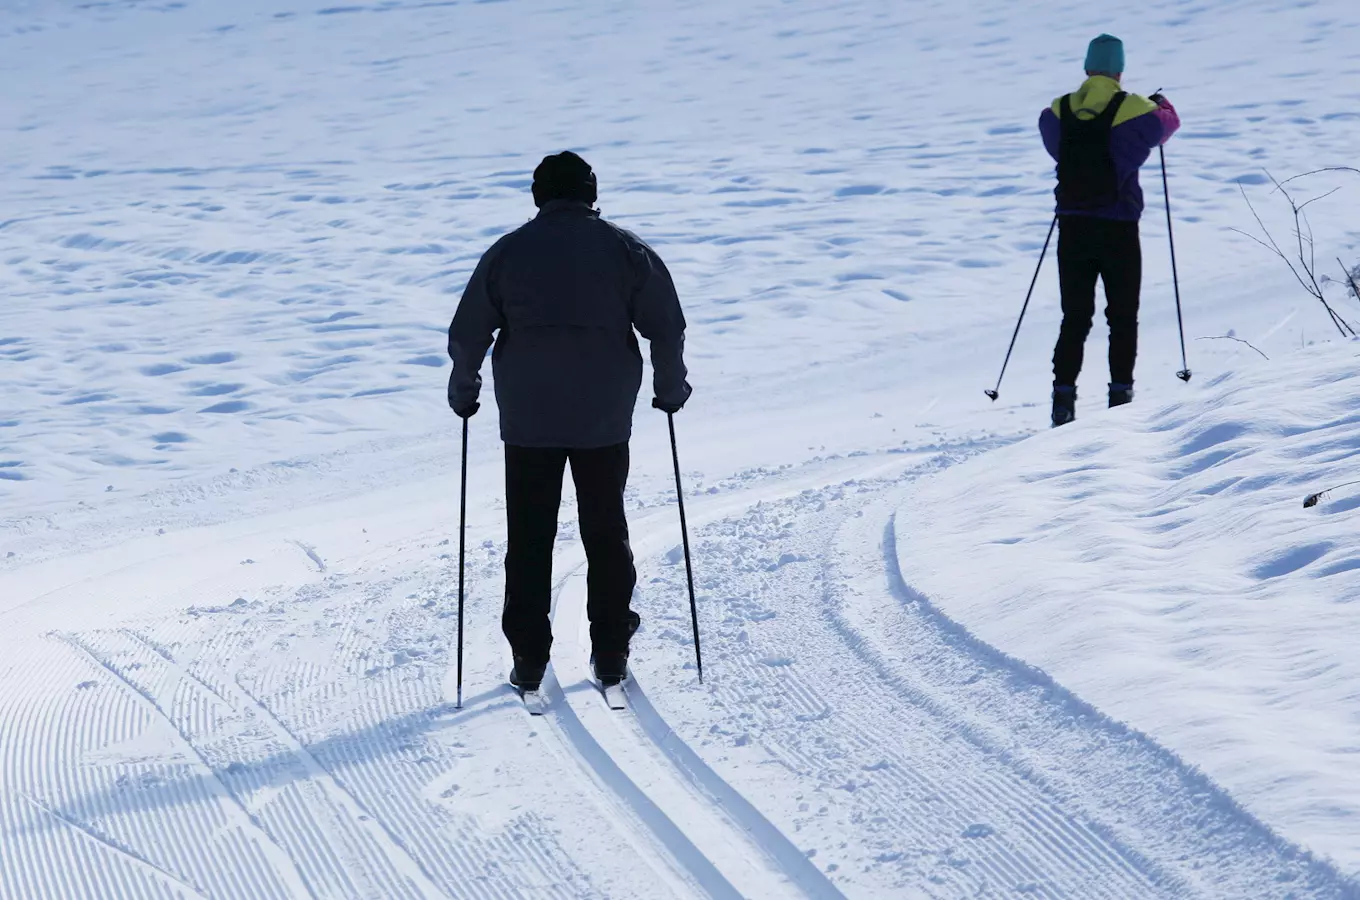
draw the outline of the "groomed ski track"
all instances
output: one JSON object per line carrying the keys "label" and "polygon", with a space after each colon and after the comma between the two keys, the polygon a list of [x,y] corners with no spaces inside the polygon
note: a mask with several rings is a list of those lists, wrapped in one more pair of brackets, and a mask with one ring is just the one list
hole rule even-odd
{"label": "groomed ski track", "polygon": [[[764,545],[751,539],[773,520],[785,538],[783,512],[813,533],[827,530],[827,506],[850,497],[817,555],[782,554],[772,565],[756,566],[758,591],[771,606],[792,607],[830,626],[832,652],[847,652],[860,664],[849,677],[828,666],[832,681],[780,677],[777,691],[751,696],[746,687],[769,672],[794,668],[787,659],[736,659],[719,633],[717,666],[711,661],[708,701],[718,701],[718,718],[738,722],[763,706],[803,707],[790,729],[768,728],[766,749],[794,773],[824,767],[830,754],[807,749],[805,726],[835,720],[831,730],[881,759],[841,788],[871,799],[854,819],[869,824],[870,842],[897,849],[867,856],[888,874],[882,896],[1196,897],[1235,896],[1278,896],[1355,896],[1356,886],[1273,835],[1204,779],[1146,739],[1106,719],[1042,675],[970,638],[901,580],[892,515],[914,476],[961,458],[949,452],[862,458],[845,481],[822,487],[825,477],[786,477],[720,501],[692,501],[691,526],[711,536],[732,529],[746,536],[745,546],[709,548],[700,561],[721,572],[707,583],[738,595],[741,585],[724,571]],[[669,726],[648,698],[635,672],[629,687],[632,713],[609,712],[590,681],[583,560],[577,547],[560,561],[574,568],[560,581],[553,615],[558,677],[551,686],[560,731],[577,756],[672,854],[671,865],[708,897],[846,896],[795,846]],[[653,524],[654,514],[635,533],[635,553],[653,562],[674,539],[675,522]],[[813,591],[785,590],[768,576],[792,562],[818,564]],[[879,636],[883,608],[904,612],[898,644]],[[1116,808],[1080,799],[1100,796],[1100,786],[1116,783],[1115,772],[1125,773]],[[682,585],[674,558],[663,595],[681,613]],[[913,877],[900,877],[906,846],[917,848]],[[1073,760],[1041,758],[1053,744],[1066,744]],[[993,710],[1015,733],[977,716],[978,708]],[[858,619],[864,598],[872,597],[870,620]],[[1211,838],[1199,833],[1207,817],[1215,822]],[[753,849],[765,854],[765,866],[752,865]],[[693,681],[693,666],[683,665],[679,677]],[[742,669],[711,674],[734,663]]]}
{"label": "groomed ski track", "polygon": [[[652,834],[694,889],[714,898],[769,897],[835,898],[844,896],[795,844],[710,768],[669,726],[651,703],[636,672],[626,684],[630,710],[617,712],[606,708],[589,671],[589,623],[586,614],[585,560],[579,543],[562,562],[573,568],[560,581],[554,603],[554,664],[548,687],[553,719],[578,758]],[[695,524],[727,515],[753,502],[767,501],[804,488],[805,482],[795,480],[701,505]],[[643,557],[661,552],[678,524],[673,508],[651,514],[633,539],[634,553]],[[897,464],[879,462],[878,470],[897,468]]]}
{"label": "groomed ski track", "polygon": [[[308,576],[221,607],[203,605],[133,626],[50,632],[11,659],[0,704],[4,740],[0,816],[7,849],[0,897],[1044,897],[1049,898],[1356,897],[1354,884],[1271,833],[1213,785],[1153,743],[1109,720],[1037,673],[970,638],[901,580],[892,518],[917,476],[986,448],[962,446],[826,460],[788,471],[746,473],[690,500],[709,683],[695,681],[673,496],[642,497],[633,518],[642,614],[626,711],[610,712],[588,678],[581,549],[568,526],[560,541],[549,715],[532,719],[507,686],[498,640],[499,550],[489,538],[472,560],[466,708],[452,709],[449,560],[431,565],[440,541],[403,536],[340,566],[319,539],[302,555],[289,532],[269,534]],[[185,597],[213,581],[203,572],[162,590]]]}

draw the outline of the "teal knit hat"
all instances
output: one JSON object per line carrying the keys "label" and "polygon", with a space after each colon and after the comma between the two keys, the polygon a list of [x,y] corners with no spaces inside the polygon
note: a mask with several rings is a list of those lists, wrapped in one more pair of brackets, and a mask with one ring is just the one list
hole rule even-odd
{"label": "teal knit hat", "polygon": [[1108,34],[1102,34],[1090,42],[1085,62],[1085,70],[1089,72],[1099,72],[1113,74],[1123,74],[1125,65],[1124,47],[1121,40]]}

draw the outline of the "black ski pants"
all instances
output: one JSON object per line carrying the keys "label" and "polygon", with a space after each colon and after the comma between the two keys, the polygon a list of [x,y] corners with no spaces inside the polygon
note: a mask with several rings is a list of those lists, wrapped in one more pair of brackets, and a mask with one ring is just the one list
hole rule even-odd
{"label": "black ski pants", "polygon": [[1075,386],[1083,362],[1085,341],[1091,328],[1095,312],[1095,291],[1098,278],[1103,282],[1106,296],[1106,316],[1110,331],[1109,362],[1111,384],[1132,385],[1137,348],[1138,316],[1142,268],[1139,226],[1136,221],[1119,221],[1083,216],[1062,216],[1059,221],[1058,262],[1063,319],[1054,355],[1054,381],[1056,385]]}
{"label": "black ski pants", "polygon": [[628,443],[592,449],[548,449],[505,445],[508,546],[506,561],[506,594],[501,626],[514,654],[533,664],[548,662],[552,640],[550,617],[552,589],[552,557],[566,465],[569,461],[577,495],[580,532],[588,564],[587,589],[592,645],[597,654],[628,651],[630,602],[637,581],[623,501],[630,463]]}

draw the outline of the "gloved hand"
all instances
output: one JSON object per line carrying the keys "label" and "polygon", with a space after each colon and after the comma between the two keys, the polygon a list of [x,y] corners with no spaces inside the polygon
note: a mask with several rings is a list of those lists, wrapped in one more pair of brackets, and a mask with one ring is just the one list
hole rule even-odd
{"label": "gloved hand", "polygon": [[455,405],[454,401],[450,398],[450,406],[458,417],[465,420],[470,418],[476,414],[480,407],[480,403],[475,401],[470,404],[459,405]]}
{"label": "gloved hand", "polygon": [[669,414],[673,414],[679,412],[683,407],[683,402],[677,404],[663,401],[659,398],[654,398],[652,402],[653,408],[660,410]]}
{"label": "gloved hand", "polygon": [[1171,103],[1164,95],[1160,93],[1155,93],[1148,98],[1158,106],[1164,108],[1171,108]]}

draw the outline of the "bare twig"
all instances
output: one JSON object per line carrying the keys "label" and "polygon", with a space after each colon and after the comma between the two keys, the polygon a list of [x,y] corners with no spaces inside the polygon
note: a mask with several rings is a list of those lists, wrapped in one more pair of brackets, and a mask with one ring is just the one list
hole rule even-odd
{"label": "bare twig", "polygon": [[1265,225],[1245,191],[1244,187],[1239,181],[1239,189],[1253,216],[1266,237],[1266,242],[1251,235],[1247,235],[1272,251],[1284,261],[1304,289],[1312,294],[1308,284],[1295,268],[1293,263],[1278,245],[1273,236]]}
{"label": "bare twig", "polygon": [[1230,335],[1223,335],[1221,336],[1205,336],[1197,338],[1197,340],[1230,340],[1245,344],[1264,358],[1269,360],[1269,356],[1246,340]]}
{"label": "bare twig", "polygon": [[1288,184],[1293,181],[1307,177],[1320,174],[1334,172],[1347,172],[1360,175],[1360,169],[1346,166],[1336,166],[1332,167],[1326,167],[1295,175],[1280,182],[1281,185]]}
{"label": "bare twig", "polygon": [[1303,504],[1305,508],[1310,508],[1316,506],[1319,501],[1327,494],[1339,489],[1355,485],[1360,484],[1360,481],[1353,481],[1347,483],[1341,484],[1325,490],[1310,494],[1305,498]]}
{"label": "bare twig", "polygon": [[1276,252],[1276,248],[1257,237],[1241,229],[1232,226],[1229,230],[1245,237],[1255,242],[1271,252]]}
{"label": "bare twig", "polygon": [[[1357,286],[1354,274],[1345,265],[1338,256],[1337,261],[1341,267],[1346,278],[1356,299],[1360,301],[1360,286]],[[1356,269],[1360,269],[1359,265]]]}
{"label": "bare twig", "polygon": [[1330,191],[1317,197],[1315,197],[1307,201],[1298,207],[1299,211],[1301,212],[1313,203],[1331,196],[1342,189],[1338,187]]}
{"label": "bare twig", "polygon": [[[1300,265],[1308,276],[1312,288],[1310,292],[1325,305],[1335,321],[1338,317],[1327,304],[1315,274],[1316,270],[1313,235],[1311,227],[1303,213],[1304,208],[1322,197],[1314,198],[1300,206],[1293,197],[1274,176],[1267,172],[1272,181],[1290,204],[1295,219],[1295,232],[1298,242],[1298,253]],[[1308,244],[1310,255],[1305,258],[1304,251],[1305,239]],[[1323,196],[1330,196],[1333,191]]]}
{"label": "bare twig", "polygon": [[1335,193],[1339,188],[1300,204],[1284,186],[1293,178],[1281,182],[1267,171],[1267,176],[1289,204],[1294,218],[1294,234],[1296,238],[1297,264],[1282,250],[1251,201],[1240,181],[1239,189],[1265,239],[1261,239],[1238,229],[1233,230],[1250,238],[1276,255],[1285,263],[1302,288],[1322,304],[1332,322],[1342,336],[1356,336],[1356,330],[1331,307],[1317,278],[1316,255],[1316,242],[1305,211],[1308,206]]}

